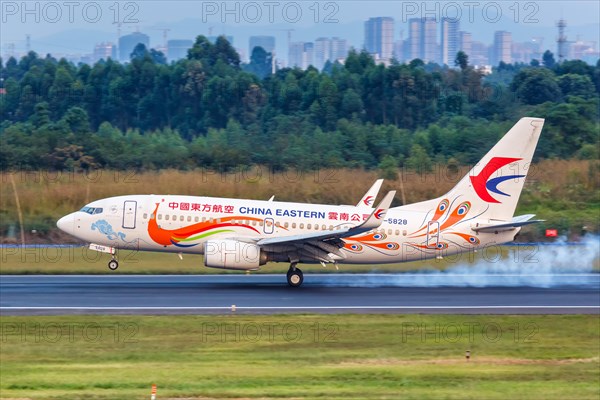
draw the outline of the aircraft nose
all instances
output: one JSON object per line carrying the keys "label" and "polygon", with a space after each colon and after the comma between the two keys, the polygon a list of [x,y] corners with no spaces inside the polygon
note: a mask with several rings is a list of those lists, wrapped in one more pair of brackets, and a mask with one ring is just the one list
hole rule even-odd
{"label": "aircraft nose", "polygon": [[74,231],[74,226],[75,220],[73,212],[59,219],[56,224],[59,229],[66,233],[73,235]]}

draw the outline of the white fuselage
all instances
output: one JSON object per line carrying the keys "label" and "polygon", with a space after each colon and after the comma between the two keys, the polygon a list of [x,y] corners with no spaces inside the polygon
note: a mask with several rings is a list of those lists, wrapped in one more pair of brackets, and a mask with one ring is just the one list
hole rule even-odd
{"label": "white fuselage", "polygon": [[[295,236],[310,233],[357,227],[373,212],[372,208],[297,203],[173,195],[130,195],[108,198],[92,202],[81,210],[63,217],[57,224],[61,229],[84,241],[114,248],[181,253],[204,254],[206,240],[226,238],[251,241],[261,238]],[[333,257],[343,263],[392,263],[417,260],[473,251],[481,247],[512,241],[520,228],[491,233],[476,233],[471,228],[477,224],[490,222],[465,212],[462,216],[458,206],[461,198],[446,204],[445,211],[436,214],[436,210],[412,210],[407,207],[390,208],[378,229],[343,239],[345,243],[340,250],[344,257],[337,255]],[[314,262],[315,260],[303,259],[299,262]]]}

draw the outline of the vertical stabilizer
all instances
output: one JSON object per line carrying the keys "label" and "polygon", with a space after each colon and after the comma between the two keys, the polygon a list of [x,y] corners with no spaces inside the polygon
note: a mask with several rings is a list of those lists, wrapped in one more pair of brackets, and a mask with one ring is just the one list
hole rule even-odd
{"label": "vertical stabilizer", "polygon": [[[407,206],[405,208],[425,211],[434,210],[441,215],[453,212],[475,215],[492,220],[507,221],[512,219],[519,199],[545,119],[527,117],[519,120],[485,156],[460,180],[458,184],[447,193],[439,198]],[[465,209],[460,210],[458,205],[464,205]]]}
{"label": "vertical stabilizer", "polygon": [[521,118],[488,153],[471,170],[445,197],[450,198],[460,197],[471,202],[471,205],[477,213],[485,211],[484,216],[490,219],[501,220],[508,220],[512,218],[518,202],[544,122],[543,118]]}

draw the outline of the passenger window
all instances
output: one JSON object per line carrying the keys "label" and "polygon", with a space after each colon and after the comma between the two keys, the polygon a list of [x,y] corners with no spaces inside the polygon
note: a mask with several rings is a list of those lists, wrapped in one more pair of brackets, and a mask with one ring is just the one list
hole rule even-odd
{"label": "passenger window", "polygon": [[192,218],[191,216],[188,216],[187,219],[188,222],[191,222]]}
{"label": "passenger window", "polygon": [[398,230],[396,230],[395,233],[396,236],[399,236],[400,235],[400,231]]}
{"label": "passenger window", "polygon": [[405,230],[404,229],[402,233],[404,237],[405,236],[407,235],[407,231]]}
{"label": "passenger window", "polygon": [[162,220],[162,214],[158,214],[158,220]]}
{"label": "passenger window", "polygon": [[333,225],[330,225],[329,228],[329,230],[333,230]]}
{"label": "passenger window", "polygon": [[184,216],[182,216],[184,215],[180,216],[180,221],[184,221]]}
{"label": "passenger window", "polygon": [[195,216],[194,220],[195,222],[199,222],[199,217],[197,216]]}
{"label": "passenger window", "polygon": [[203,216],[201,222],[206,222],[206,218],[204,217]]}
{"label": "passenger window", "polygon": [[263,225],[263,221],[260,221],[259,224],[260,227],[264,226]]}
{"label": "passenger window", "polygon": [[311,229],[312,228],[312,224],[308,223],[310,224],[307,224],[307,229]]}
{"label": "passenger window", "polygon": [[302,223],[300,223],[299,226],[300,229],[304,229],[304,224]]}
{"label": "passenger window", "polygon": [[296,223],[292,223],[292,228],[295,229],[296,227]]}
{"label": "passenger window", "polygon": [[148,215],[149,214],[145,213],[144,212],[143,217],[144,220],[147,219]]}
{"label": "passenger window", "polygon": [[317,224],[315,224],[315,230],[319,230],[319,225]]}
{"label": "passenger window", "polygon": [[170,218],[170,217],[167,213],[167,215],[165,215],[165,219],[167,222]]}

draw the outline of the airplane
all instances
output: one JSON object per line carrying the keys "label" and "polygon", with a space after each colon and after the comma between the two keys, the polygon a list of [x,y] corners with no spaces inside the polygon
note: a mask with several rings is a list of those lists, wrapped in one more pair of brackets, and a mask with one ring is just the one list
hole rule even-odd
{"label": "airplane", "polygon": [[395,191],[388,192],[376,207],[372,207],[383,180],[378,180],[356,205],[336,205],[310,204],[274,201],[273,197],[267,201],[176,195],[128,195],[101,199],[88,204],[79,210],[61,218],[57,223],[59,229],[89,244],[89,249],[112,254],[108,265],[111,270],[118,269],[117,250],[124,249],[177,253],[181,258],[184,253],[204,255],[204,266],[213,268],[255,271],[268,262],[288,262],[287,283],[293,287],[301,286],[304,278],[298,263],[346,264],[366,264],[395,263],[446,256],[513,241],[523,226],[538,222],[532,214],[513,217],[545,119],[527,117],[519,120],[481,160],[447,193],[434,199],[391,208]]}

